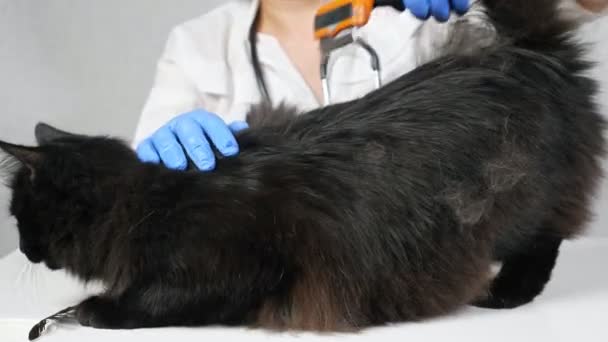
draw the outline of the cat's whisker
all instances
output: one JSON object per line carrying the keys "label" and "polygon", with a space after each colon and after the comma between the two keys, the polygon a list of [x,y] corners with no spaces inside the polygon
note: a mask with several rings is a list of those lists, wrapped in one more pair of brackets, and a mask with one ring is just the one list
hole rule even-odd
{"label": "cat's whisker", "polygon": [[138,222],[128,228],[128,234],[131,234],[140,226],[150,217],[156,212],[154,211],[152,211],[150,212],[139,220]]}

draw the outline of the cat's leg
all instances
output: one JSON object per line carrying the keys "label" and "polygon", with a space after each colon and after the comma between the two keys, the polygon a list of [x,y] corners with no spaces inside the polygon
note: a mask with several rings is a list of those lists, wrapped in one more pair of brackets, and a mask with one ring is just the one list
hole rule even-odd
{"label": "cat's leg", "polygon": [[562,239],[554,236],[538,236],[531,246],[522,252],[510,256],[504,260],[501,270],[493,281],[490,287],[488,297],[473,304],[480,307],[501,309],[506,308],[513,308],[530,302],[542,292],[547,282],[549,281],[559,253],[559,249]]}
{"label": "cat's leg", "polygon": [[[159,305],[164,307],[156,312],[154,312],[147,303],[142,303],[141,299],[133,298],[115,298],[100,296],[94,296],[80,303],[76,312],[76,318],[79,323],[84,326],[88,326],[100,329],[131,329],[151,327],[158,327],[176,325],[197,325],[196,323],[204,324],[203,320],[197,321],[196,313],[184,307],[177,308],[174,303],[168,302],[169,298],[159,298]],[[189,311],[193,316],[185,316]]]}
{"label": "cat's leg", "polygon": [[[244,281],[247,271],[242,271],[240,281],[225,278],[219,273],[209,282],[201,286],[188,287],[183,284],[172,284],[167,281],[152,281],[142,286],[133,286],[119,296],[99,296],[91,297],[81,303],[77,309],[76,318],[81,325],[104,329],[130,329],[150,327],[177,326],[198,326],[215,324],[228,325],[241,325],[252,323],[260,305],[267,295],[267,289],[277,285],[280,280],[280,274],[275,278],[273,273],[269,273],[264,284],[260,282]],[[252,273],[248,276],[257,277],[259,273]]]}
{"label": "cat's leg", "polygon": [[[179,290],[161,287],[152,281],[146,285],[138,284],[133,286],[125,291],[120,295],[111,295],[105,294],[90,297],[79,304],[76,311],[76,318],[81,325],[104,329],[130,329],[174,325],[181,322],[170,321],[168,316],[183,311],[186,305],[187,297],[192,292],[185,289]],[[195,298],[191,298],[191,302],[195,302]]]}
{"label": "cat's leg", "polygon": [[150,295],[144,292],[150,291],[154,292],[157,290],[145,289],[138,296],[128,295],[117,298],[98,296],[90,297],[79,305],[76,312],[76,318],[81,325],[102,329],[131,329],[151,327],[176,326],[191,326],[215,324],[229,325],[234,324],[243,324],[250,310],[247,301],[240,304],[229,302],[222,298],[206,298],[202,301],[192,297],[193,303],[187,303],[188,295],[180,296],[174,293],[160,292],[153,298],[145,298]]}
{"label": "cat's leg", "polygon": [[125,329],[142,327],[141,316],[139,316],[118,300],[112,298],[100,296],[94,296],[87,299],[79,304],[76,313],[76,318],[79,323],[84,326],[88,326],[103,329]]}
{"label": "cat's leg", "polygon": [[81,325],[102,329],[131,329],[151,327],[176,326],[193,326],[197,325],[243,323],[247,313],[248,303],[244,302],[240,305],[232,305],[224,299],[207,297],[203,299],[196,298],[187,290],[181,295],[176,293],[183,290],[160,289],[160,285],[134,291],[129,291],[124,295],[117,298],[98,296],[91,297],[79,304],[76,313],[76,318]]}

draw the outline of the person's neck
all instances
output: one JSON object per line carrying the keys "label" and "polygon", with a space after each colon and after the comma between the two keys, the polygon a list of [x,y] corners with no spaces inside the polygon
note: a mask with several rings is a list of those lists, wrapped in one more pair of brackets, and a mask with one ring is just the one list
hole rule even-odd
{"label": "person's neck", "polygon": [[261,0],[260,4],[259,21],[257,28],[258,32],[270,34],[276,37],[295,36],[302,37],[308,35],[312,40],[314,31],[313,26],[315,13],[320,4],[319,0]]}

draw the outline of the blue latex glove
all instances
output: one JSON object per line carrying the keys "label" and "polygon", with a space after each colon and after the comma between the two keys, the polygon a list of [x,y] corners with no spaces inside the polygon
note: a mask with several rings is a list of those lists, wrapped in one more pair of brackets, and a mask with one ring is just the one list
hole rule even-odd
{"label": "blue latex glove", "polygon": [[413,15],[420,19],[425,20],[432,16],[437,20],[441,22],[444,22],[448,20],[452,11],[456,12],[458,14],[463,14],[467,12],[469,8],[469,0],[403,0],[404,6],[411,11]]}
{"label": "blue latex glove", "polygon": [[197,167],[204,171],[214,170],[216,164],[215,156],[209,142],[214,145],[221,154],[228,157],[238,154],[239,150],[238,144],[234,136],[235,132],[248,128],[247,122],[237,121],[228,126],[218,115],[202,110],[197,110],[178,116],[159,129],[137,147],[137,154],[140,160],[146,162],[157,163],[161,162],[171,169],[183,170],[187,168],[187,163],[186,153]]}

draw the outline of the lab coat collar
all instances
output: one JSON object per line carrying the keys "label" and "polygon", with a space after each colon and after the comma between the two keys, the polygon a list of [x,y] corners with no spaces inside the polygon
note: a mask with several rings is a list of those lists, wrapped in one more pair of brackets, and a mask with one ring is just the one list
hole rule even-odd
{"label": "lab coat collar", "polygon": [[[357,35],[361,37],[381,53],[383,69],[392,64],[400,55],[415,53],[407,46],[411,46],[411,41],[422,22],[412,17],[411,18],[387,8],[381,8],[373,11],[368,25],[358,31]],[[260,0],[250,0],[245,19],[234,31],[231,41],[232,46],[230,58],[236,75],[242,75],[242,81],[235,84],[233,89],[237,102],[253,104],[260,102],[262,98],[255,80],[250,53],[251,49],[249,34],[260,7]],[[340,77],[333,77],[332,81],[333,87],[349,86],[371,82],[375,79],[375,75],[369,67],[367,54],[355,46],[350,46],[336,52],[335,57],[343,60],[336,63],[335,69],[332,61],[332,70]],[[402,16],[401,24],[397,27],[385,27],[386,16]],[[267,56],[260,54],[260,64],[273,67],[273,61],[267,60]],[[402,44],[387,44],[383,41],[398,42],[402,40]],[[344,70],[344,68],[352,69],[354,67],[358,72],[354,73]],[[386,38],[390,35],[396,36],[391,39]],[[263,38],[256,35],[257,39]]]}
{"label": "lab coat collar", "polygon": [[[229,49],[233,52],[238,51],[243,51],[246,53],[233,53],[229,57],[233,62],[236,74],[243,76],[243,81],[234,85],[234,92],[237,102],[252,104],[257,103],[262,100],[262,96],[257,90],[258,88],[253,71],[251,56],[251,43],[249,38],[251,30],[259,11],[261,0],[249,0],[250,4],[244,21],[234,31],[232,38],[233,49]],[[351,82],[359,83],[372,78],[367,72],[363,72],[358,75],[350,73],[349,80]],[[267,59],[267,56],[262,54],[259,56],[261,65],[268,66],[273,66],[273,61]],[[256,34],[256,39],[266,38],[269,39],[275,39],[272,37],[261,37]]]}
{"label": "lab coat collar", "polygon": [[258,13],[260,5],[260,0],[251,0],[251,4],[249,8],[247,17],[246,18],[245,25],[241,26],[240,31],[242,31],[237,33],[240,38],[242,42],[245,42],[245,44],[249,45],[249,33],[254,23]]}
{"label": "lab coat collar", "polygon": [[245,21],[234,30],[230,43],[233,47],[229,49],[229,54],[228,58],[231,59],[235,74],[242,75],[242,82],[238,82],[234,84],[233,92],[236,96],[235,100],[240,103],[252,105],[261,101],[261,95],[257,90],[257,85],[253,71],[250,53],[251,49],[249,38],[249,34],[258,12],[260,4],[260,0],[248,0],[250,3]]}

